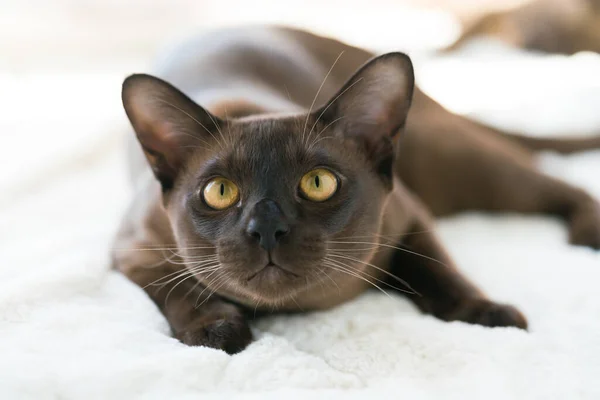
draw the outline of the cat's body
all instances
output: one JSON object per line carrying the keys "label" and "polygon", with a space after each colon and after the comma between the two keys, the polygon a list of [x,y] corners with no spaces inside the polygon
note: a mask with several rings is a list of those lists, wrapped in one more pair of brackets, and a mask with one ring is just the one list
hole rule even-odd
{"label": "cat's body", "polygon": [[534,0],[512,9],[484,14],[466,25],[464,31],[457,41],[445,50],[449,51],[454,50],[475,37],[482,36],[492,37],[512,46],[532,50],[555,53],[573,54],[582,51],[600,52],[600,0]]}
{"label": "cat's body", "polygon": [[[538,173],[532,165],[532,150],[544,147],[567,152],[600,146],[600,138],[565,141],[538,141],[499,132],[448,112],[416,88],[411,102],[412,68],[395,55],[383,57],[355,74],[374,54],[330,39],[291,29],[258,27],[217,32],[188,42],[170,53],[160,62],[156,73],[210,112],[207,117],[187,102],[161,101],[173,108],[159,121],[147,101],[136,99],[134,82],[124,87],[124,104],[154,171],[154,176],[136,142],[132,145],[131,170],[137,196],[119,234],[115,266],[146,290],[168,318],[176,336],[188,344],[203,344],[236,352],[251,340],[245,317],[246,311],[302,311],[328,308],[357,296],[374,284],[387,291],[395,289],[419,292],[408,296],[423,310],[446,320],[459,320],[491,326],[527,326],[524,318],[513,307],[495,304],[460,274],[433,235],[430,215],[446,215],[468,209],[547,213],[561,216],[569,222],[572,243],[600,248],[600,209],[597,202],[584,192]],[[173,172],[174,146],[164,144],[156,137],[173,138],[172,121],[177,113],[211,135],[202,137],[202,147],[213,141],[235,153],[244,165],[237,180],[260,181],[260,193],[238,201],[239,215],[230,210],[221,222],[205,222],[186,211],[190,193],[197,191],[192,174],[212,162],[208,155],[186,155],[180,172]],[[287,161],[299,169],[288,176],[301,176],[305,171],[293,157],[308,150],[310,160],[315,147],[333,158],[332,165],[340,165],[338,193],[325,203],[305,204],[300,197],[293,200],[278,199],[288,170]],[[253,267],[263,255],[239,247],[239,238],[222,238],[224,228],[236,230],[238,220],[252,219],[260,207],[267,221],[284,221],[281,243],[276,229],[272,247],[262,246],[280,267],[258,268],[259,283],[252,274],[236,282],[245,262]],[[209,260],[210,271],[188,274],[195,261]],[[166,96],[167,88],[140,90],[140,96]],[[355,154],[355,141],[365,146],[366,158]],[[175,145],[192,148],[194,144],[181,136]],[[229,275],[215,270],[228,264],[236,266]],[[407,95],[376,95],[390,88]],[[304,256],[316,273],[298,264]],[[186,136],[198,136],[193,127],[185,126]],[[353,85],[367,87],[361,94],[353,94]],[[231,253],[248,251],[237,258],[229,259]],[[266,139],[252,139],[250,129]],[[383,127],[392,139],[380,138]],[[290,250],[277,252],[283,246],[296,246]],[[157,85],[144,81],[136,86]],[[396,77],[393,67],[404,72]],[[344,142],[333,143],[341,135]],[[299,280],[307,279],[302,289]],[[316,207],[333,207],[325,211]]]}

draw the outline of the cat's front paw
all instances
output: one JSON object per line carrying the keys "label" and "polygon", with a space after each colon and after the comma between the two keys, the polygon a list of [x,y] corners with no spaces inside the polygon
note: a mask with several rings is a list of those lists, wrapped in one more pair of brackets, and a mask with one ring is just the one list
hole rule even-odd
{"label": "cat's front paw", "polygon": [[234,354],[244,350],[252,340],[252,335],[248,324],[242,315],[236,315],[234,316],[204,317],[196,320],[191,323],[185,328],[175,334],[176,338],[185,344],[192,346],[204,346],[223,350],[229,354]]}
{"label": "cat's front paw", "polygon": [[511,305],[501,304],[485,299],[474,299],[462,303],[453,315],[452,319],[475,324],[491,327],[515,327],[526,330],[528,325],[527,321],[523,314],[517,309]]}

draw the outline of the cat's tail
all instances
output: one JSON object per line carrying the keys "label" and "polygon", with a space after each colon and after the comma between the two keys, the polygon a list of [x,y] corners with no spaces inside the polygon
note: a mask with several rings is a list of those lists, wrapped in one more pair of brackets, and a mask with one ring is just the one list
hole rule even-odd
{"label": "cat's tail", "polygon": [[544,151],[553,151],[562,154],[568,154],[591,150],[600,149],[600,135],[596,134],[591,136],[553,138],[545,137],[533,137],[505,131],[488,126],[479,124],[492,134],[500,136],[521,146],[533,152]]}

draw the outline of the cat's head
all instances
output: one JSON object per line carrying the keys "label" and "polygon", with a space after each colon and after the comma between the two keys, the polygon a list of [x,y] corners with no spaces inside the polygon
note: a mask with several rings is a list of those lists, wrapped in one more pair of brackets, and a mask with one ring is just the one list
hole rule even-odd
{"label": "cat's head", "polygon": [[376,247],[363,244],[377,241],[384,205],[393,187],[393,165],[396,143],[410,107],[414,83],[412,64],[407,56],[400,53],[391,53],[376,58],[364,65],[328,102],[309,114],[290,116],[256,116],[225,120],[211,114],[168,83],[147,75],[132,75],[123,84],[124,107],[152,169],[163,190],[164,203],[178,245],[188,267],[194,270],[199,280],[212,289],[219,287],[244,299],[274,305],[316,285],[328,285],[333,289],[360,275]]}

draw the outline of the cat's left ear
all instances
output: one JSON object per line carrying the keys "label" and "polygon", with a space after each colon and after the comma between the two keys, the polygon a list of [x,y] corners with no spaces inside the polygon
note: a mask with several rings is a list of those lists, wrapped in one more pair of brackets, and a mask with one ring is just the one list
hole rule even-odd
{"label": "cat's left ear", "polygon": [[334,129],[340,134],[346,137],[358,140],[359,144],[365,151],[367,156],[381,174],[391,176],[394,148],[393,142],[398,136],[405,123],[412,100],[414,85],[414,73],[412,63],[409,57],[402,53],[396,52],[382,55],[371,60],[358,70],[346,83],[335,96],[320,109],[315,112],[315,118],[319,117],[325,123],[335,124]]}
{"label": "cat's left ear", "polygon": [[189,154],[195,149],[211,146],[217,143],[219,128],[223,121],[211,114],[169,83],[153,76],[142,74],[133,74],[124,81],[122,91],[123,106],[134,130],[137,138],[156,177],[162,185],[164,193],[171,189]]}

